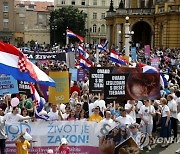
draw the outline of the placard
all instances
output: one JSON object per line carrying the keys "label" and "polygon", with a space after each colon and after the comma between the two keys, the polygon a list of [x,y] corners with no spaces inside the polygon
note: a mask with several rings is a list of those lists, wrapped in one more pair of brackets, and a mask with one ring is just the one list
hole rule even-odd
{"label": "placard", "polygon": [[136,47],[131,47],[131,56],[132,60],[136,60],[137,58]]}
{"label": "placard", "polygon": [[71,80],[73,81],[77,81],[77,76],[78,70],[74,68],[69,68],[69,73],[71,73]]}
{"label": "placard", "polygon": [[83,69],[78,69],[77,76],[77,80],[80,81],[85,81],[85,70]]}
{"label": "placard", "polygon": [[106,67],[92,67],[94,68],[90,68],[89,75],[90,73],[89,78],[89,89],[90,93],[103,93],[104,91],[104,74],[111,74],[113,69],[114,68]]}
{"label": "placard", "polygon": [[150,100],[159,99],[160,97],[160,75],[157,73],[131,73],[127,74],[105,74],[104,77],[104,87],[106,90],[104,91],[104,95],[106,100],[119,100],[117,99],[124,100]]}
{"label": "placard", "polygon": [[19,93],[18,88],[17,80],[16,80],[10,75],[4,75],[4,74],[0,76],[0,95],[8,94]]}
{"label": "placard", "polygon": [[56,87],[49,87],[49,102],[52,103],[56,103],[54,104],[61,103],[68,103],[69,101],[69,72],[67,71],[63,71],[65,72],[49,72],[49,76],[56,82]]}
{"label": "placard", "polygon": [[151,66],[155,67],[158,71],[159,69],[160,60],[157,56],[156,58],[152,58],[151,61]]}
{"label": "placard", "polygon": [[145,48],[145,57],[147,60],[150,56],[150,45],[145,45],[144,50]]}

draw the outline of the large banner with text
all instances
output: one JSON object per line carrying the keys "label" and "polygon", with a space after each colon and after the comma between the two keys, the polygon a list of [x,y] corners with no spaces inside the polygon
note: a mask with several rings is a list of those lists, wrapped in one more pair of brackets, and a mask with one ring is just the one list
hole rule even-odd
{"label": "large banner with text", "polygon": [[160,75],[157,73],[128,73],[130,74],[125,73],[123,74],[105,74],[104,79],[104,87],[106,90],[104,91],[104,95],[106,100],[131,100],[150,100],[159,99],[160,97]]}
{"label": "large banner with text", "polygon": [[102,136],[106,135],[110,130],[116,126],[116,123],[106,123],[100,122],[100,123],[84,121],[58,121],[56,122],[38,122],[24,123],[6,124],[6,131],[8,136],[7,147],[7,152],[8,154],[12,154],[16,153],[16,150],[15,145],[13,141],[16,136],[22,132],[27,132],[32,136],[33,140],[33,148],[29,150],[31,151],[28,153],[47,153],[47,149],[53,149],[55,154],[57,151],[58,153],[57,149],[60,144],[61,138],[66,138],[68,142],[68,144],[70,148],[71,153],[76,154],[93,154],[91,153],[99,154],[98,145],[99,141],[99,137]]}

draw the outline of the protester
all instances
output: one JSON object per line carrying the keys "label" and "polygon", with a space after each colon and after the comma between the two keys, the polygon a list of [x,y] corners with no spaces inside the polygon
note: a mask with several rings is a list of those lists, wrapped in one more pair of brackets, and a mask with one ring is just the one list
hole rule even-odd
{"label": "protester", "polygon": [[59,154],[70,154],[70,148],[68,147],[68,143],[66,139],[67,138],[62,138],[60,144],[59,149],[58,147],[59,151]]}
{"label": "protester", "polygon": [[173,131],[174,136],[173,141],[177,141],[177,131],[178,127],[177,123],[178,125],[177,114],[177,104],[175,100],[174,99],[173,95],[171,94],[170,94],[167,96],[168,106],[170,110],[170,116],[171,124],[171,128]]}
{"label": "protester", "polygon": [[99,122],[103,119],[101,115],[100,117],[100,109],[97,105],[94,109],[93,114],[89,116],[89,121],[92,121]]}
{"label": "protester", "polygon": [[164,140],[162,145],[160,146],[163,147],[167,147],[168,145],[168,140],[171,135],[171,127],[170,114],[170,110],[168,106],[167,105],[167,100],[165,98],[161,98],[160,100],[161,106],[162,104],[161,113],[161,131],[160,136],[163,137]]}
{"label": "protester", "polygon": [[22,115],[18,114],[19,108],[20,107],[15,106],[17,107],[13,107],[12,110],[12,112],[10,112],[6,114],[5,114],[4,118],[6,122],[10,123],[21,122],[24,120],[28,120],[33,118],[28,116],[29,117],[23,117]]}
{"label": "protester", "polygon": [[3,114],[3,111],[1,107],[0,110],[0,146],[1,154],[5,154],[6,153],[5,149],[6,151],[6,144],[5,144],[7,137],[5,129],[5,122]]}
{"label": "protester", "polygon": [[120,123],[118,124],[124,125],[122,126],[127,126],[135,123],[134,119],[128,114],[127,114],[125,109],[123,108],[122,107],[120,111],[121,115],[121,116],[118,117],[114,120]]}
{"label": "protester", "polygon": [[[156,112],[155,111],[154,106],[152,106],[149,100],[145,100],[144,103],[144,104],[146,104],[141,107],[139,112],[141,120],[142,128],[142,133],[144,134],[148,134],[150,138],[152,138],[153,122],[153,116],[154,116]],[[151,148],[149,144],[147,147],[150,152]],[[141,148],[142,150],[142,147]]]}
{"label": "protester", "polygon": [[17,153],[20,154],[28,154],[28,150],[32,147],[32,141],[29,142],[29,141],[25,139],[25,136],[24,138],[25,133],[21,133],[14,139],[15,145],[16,143]]}

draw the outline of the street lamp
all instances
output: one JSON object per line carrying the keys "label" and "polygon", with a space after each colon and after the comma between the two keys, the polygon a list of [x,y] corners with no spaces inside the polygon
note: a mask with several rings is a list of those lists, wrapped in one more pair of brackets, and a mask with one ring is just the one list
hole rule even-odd
{"label": "street lamp", "polygon": [[56,41],[55,40],[55,36],[57,28],[57,26],[56,25],[52,25],[51,30],[52,28],[53,34],[53,45],[54,45]]}
{"label": "street lamp", "polygon": [[128,56],[129,56],[129,26],[130,26],[129,22],[129,18],[127,15],[125,18],[126,21],[125,26],[125,55]]}

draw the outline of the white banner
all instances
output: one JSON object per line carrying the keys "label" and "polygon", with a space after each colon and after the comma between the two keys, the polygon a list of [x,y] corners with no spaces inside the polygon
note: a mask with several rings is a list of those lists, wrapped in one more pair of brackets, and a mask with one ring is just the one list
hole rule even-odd
{"label": "white banner", "polygon": [[[110,130],[117,124],[113,123],[104,123],[100,122],[100,123],[84,121],[58,121],[54,122],[38,122],[24,123],[6,124],[6,130],[8,137],[9,144],[7,144],[8,149],[7,150],[8,153],[13,152],[11,153],[16,152],[9,147],[14,147],[16,145],[12,142],[16,136],[22,132],[26,132],[26,131],[32,136],[33,140],[33,146],[35,152],[36,147],[37,148],[43,150],[50,148],[54,149],[58,147],[60,143],[61,139],[65,137],[67,140],[71,149],[71,153],[80,153],[84,154],[88,152],[89,154],[93,152],[98,153],[98,146],[99,136],[105,135]],[[72,150],[75,149],[75,151]]]}

